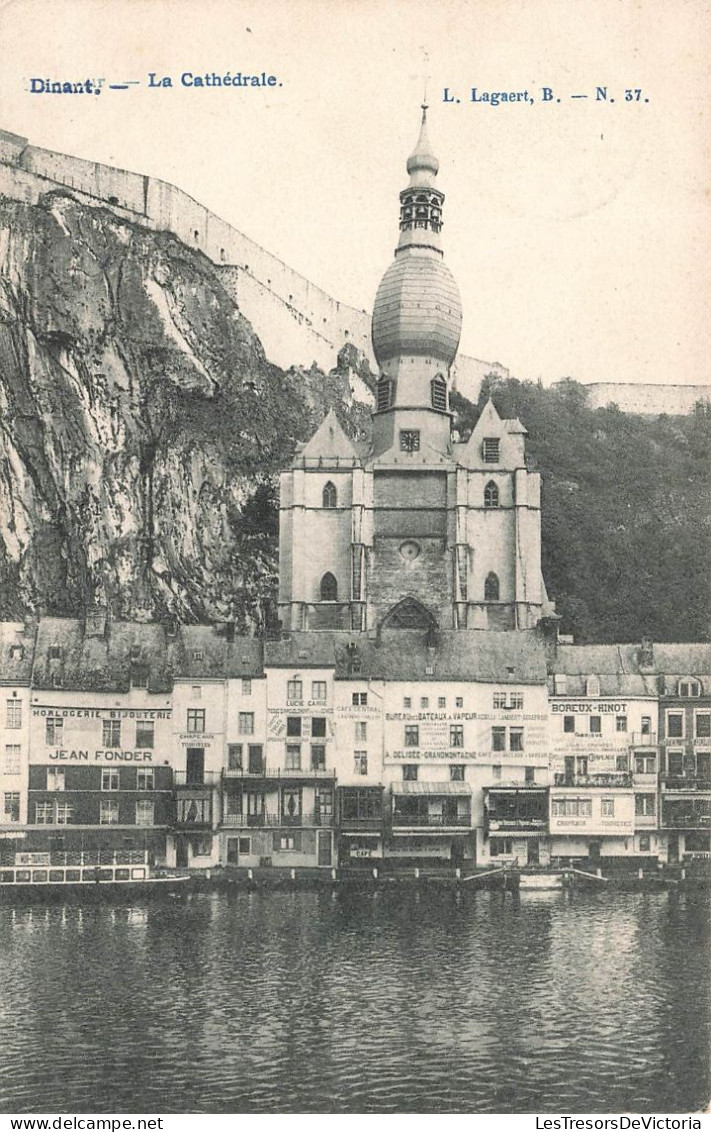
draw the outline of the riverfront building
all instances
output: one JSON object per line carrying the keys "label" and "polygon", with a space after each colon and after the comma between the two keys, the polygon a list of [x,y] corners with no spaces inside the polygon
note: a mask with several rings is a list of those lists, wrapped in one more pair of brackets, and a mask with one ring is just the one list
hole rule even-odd
{"label": "riverfront building", "polygon": [[377,292],[373,317],[373,347],[379,366],[371,448],[355,444],[330,412],[281,478],[279,604],[281,626],[264,640],[237,637],[233,625],[150,625],[113,622],[99,609],[78,620],[52,618],[0,625],[0,674],[5,702],[0,724],[0,862],[41,864],[146,852],[154,861],[185,870],[410,868],[433,864],[468,869],[509,862],[533,866],[573,861],[611,868],[710,858],[711,822],[711,646],[658,644],[578,646],[559,638],[557,619],[541,576],[540,477],[526,465],[525,428],[487,404],[468,439],[453,435],[449,393],[462,316],[457,287],[442,258],[443,197],[423,115],[421,134],[407,165],[410,183],[401,192],[398,248]]}

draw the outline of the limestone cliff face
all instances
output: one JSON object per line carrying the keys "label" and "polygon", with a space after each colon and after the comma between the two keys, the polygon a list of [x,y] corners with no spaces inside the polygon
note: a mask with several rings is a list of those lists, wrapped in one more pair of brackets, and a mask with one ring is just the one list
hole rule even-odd
{"label": "limestone cliff face", "polygon": [[105,604],[119,617],[143,619],[172,615],[184,620],[233,619],[242,629],[257,628],[274,593],[277,561],[275,491],[276,474],[290,461],[295,444],[313,433],[327,408],[333,405],[352,436],[368,429],[368,379],[352,372],[357,359],[342,354],[343,365],[326,376],[316,369],[282,371],[267,363],[261,344],[222,285],[211,262],[170,235],[131,225],[108,210],[87,208],[67,194],[54,191],[32,206],[0,199],[0,618],[14,617],[28,611],[77,615],[89,603]]}

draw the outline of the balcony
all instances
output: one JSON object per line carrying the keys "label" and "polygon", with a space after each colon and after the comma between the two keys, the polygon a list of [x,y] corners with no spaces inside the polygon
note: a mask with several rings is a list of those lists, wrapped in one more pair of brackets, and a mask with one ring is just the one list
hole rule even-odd
{"label": "balcony", "polygon": [[662,813],[661,827],[667,829],[700,829],[707,830],[711,828],[711,803],[701,804],[694,806],[687,802],[682,805],[671,803],[663,804]]}
{"label": "balcony", "polygon": [[204,787],[209,788],[219,785],[221,778],[220,771],[205,771],[201,775],[197,775],[183,771],[174,772],[173,780],[175,788],[181,790],[185,788],[191,789]]}
{"label": "balcony", "polygon": [[633,784],[633,774],[628,772],[611,773],[584,775],[567,775],[563,773],[555,773],[554,778],[554,786],[559,787],[590,788],[631,788]]}
{"label": "balcony", "polygon": [[341,817],[340,822],[340,829],[344,832],[381,832],[383,827],[383,815],[376,817]]}
{"label": "balcony", "polygon": [[250,781],[265,780],[276,782],[283,781],[305,780],[335,781],[336,774],[335,769],[329,768],[268,768],[264,766],[258,770],[253,770],[241,768],[233,769],[223,769],[222,774],[223,778],[231,780],[246,780]]}
{"label": "balcony", "polygon": [[629,746],[632,748],[648,748],[657,746],[658,737],[656,732],[642,733],[644,732],[632,732],[629,736]]}
{"label": "balcony", "polygon": [[334,823],[333,815],[313,812],[309,812],[296,815],[284,816],[269,813],[251,814],[227,814],[224,819],[224,825],[234,827],[279,828],[302,828],[307,827],[330,828]]}
{"label": "balcony", "polygon": [[406,828],[410,829],[431,828],[443,829],[458,828],[471,828],[471,813],[463,814],[452,814],[420,812],[416,814],[408,814],[396,812],[392,815],[392,828]]}
{"label": "balcony", "polygon": [[666,791],[691,792],[696,792],[700,791],[711,792],[711,780],[708,776],[690,775],[661,775],[662,790]]}

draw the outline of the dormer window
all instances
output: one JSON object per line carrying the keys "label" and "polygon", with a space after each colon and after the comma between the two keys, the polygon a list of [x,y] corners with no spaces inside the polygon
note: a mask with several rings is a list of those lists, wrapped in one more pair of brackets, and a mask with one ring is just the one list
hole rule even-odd
{"label": "dormer window", "polygon": [[499,454],[500,444],[499,438],[485,438],[483,442],[483,458],[485,463],[495,463],[499,462],[500,456]]}
{"label": "dormer window", "polygon": [[678,688],[678,696],[681,698],[695,698],[700,696],[701,692],[701,687],[699,681],[691,678],[679,681]]}
{"label": "dormer window", "polygon": [[140,646],[136,645],[132,645],[130,651],[130,660],[133,662],[139,661],[141,652]]}
{"label": "dormer window", "polygon": [[337,507],[337,490],[334,484],[330,481],[326,483],[323,489],[322,498],[322,506],[327,509],[332,509]]}
{"label": "dormer window", "polygon": [[600,693],[600,682],[598,676],[589,676],[586,681],[586,697],[599,697]]}
{"label": "dormer window", "polygon": [[400,450],[406,452],[415,452],[420,450],[420,434],[419,430],[400,430]]}
{"label": "dormer window", "polygon": [[10,660],[22,660],[24,656],[24,650],[23,646],[18,644],[13,644],[10,648],[9,652]]}
{"label": "dormer window", "polygon": [[431,404],[434,409],[445,412],[447,411],[447,386],[444,378],[440,373],[431,381]]}
{"label": "dormer window", "polygon": [[50,645],[48,652],[48,660],[61,660],[62,656],[62,647],[58,645]]}
{"label": "dormer window", "polygon": [[204,651],[200,649],[193,649],[192,652],[192,661],[204,661]]}
{"label": "dormer window", "polygon": [[485,487],[484,492],[484,505],[486,509],[499,508],[499,491],[498,487],[493,481],[489,481]]}

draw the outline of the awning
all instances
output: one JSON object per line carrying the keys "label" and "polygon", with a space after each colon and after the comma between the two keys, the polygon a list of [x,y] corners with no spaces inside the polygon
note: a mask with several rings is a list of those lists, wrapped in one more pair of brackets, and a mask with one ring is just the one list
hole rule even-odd
{"label": "awning", "polygon": [[472,795],[471,786],[465,782],[457,781],[436,782],[408,781],[392,786],[393,795],[426,795],[433,796],[456,795]]}

